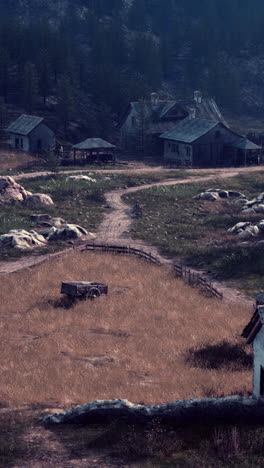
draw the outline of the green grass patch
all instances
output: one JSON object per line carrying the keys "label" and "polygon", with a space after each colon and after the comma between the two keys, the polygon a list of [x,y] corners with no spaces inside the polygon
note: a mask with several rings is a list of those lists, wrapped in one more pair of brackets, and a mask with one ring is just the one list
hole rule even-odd
{"label": "green grass patch", "polygon": [[128,204],[139,203],[143,210],[143,217],[134,220],[134,237],[139,238],[160,247],[161,251],[169,256],[181,258],[191,265],[211,270],[217,278],[228,280],[243,281],[243,287],[251,290],[255,283],[254,289],[259,287],[264,271],[264,256],[254,249],[238,246],[238,238],[227,233],[228,228],[240,221],[259,221],[264,215],[242,215],[240,206],[232,201],[224,200],[220,202],[208,202],[191,199],[194,195],[210,188],[220,188],[224,190],[233,190],[242,192],[250,199],[264,191],[264,179],[263,172],[253,174],[244,175],[229,179],[224,179],[185,185],[163,186],[135,193],[124,197]]}

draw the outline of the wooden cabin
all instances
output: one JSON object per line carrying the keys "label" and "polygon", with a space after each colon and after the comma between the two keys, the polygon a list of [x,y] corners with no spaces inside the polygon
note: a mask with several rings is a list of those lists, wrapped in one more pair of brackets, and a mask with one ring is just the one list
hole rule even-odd
{"label": "wooden cabin", "polygon": [[262,148],[246,138],[234,132],[221,122],[216,122],[211,120],[192,118],[188,117],[180,122],[171,130],[162,134],[160,137],[164,142],[164,151],[163,153],[165,161],[174,163],[177,165],[191,167],[234,166],[247,165],[254,154],[259,154]]}
{"label": "wooden cabin", "polygon": [[42,153],[49,150],[54,148],[55,144],[55,135],[53,131],[44,122],[44,118],[30,115],[22,114],[19,118],[9,125],[6,131],[10,136],[10,143],[12,148],[26,152],[37,153]]}

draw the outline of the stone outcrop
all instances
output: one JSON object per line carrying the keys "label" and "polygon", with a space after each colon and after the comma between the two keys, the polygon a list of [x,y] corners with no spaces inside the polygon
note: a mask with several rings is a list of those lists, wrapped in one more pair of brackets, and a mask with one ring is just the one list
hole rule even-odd
{"label": "stone outcrop", "polygon": [[32,194],[31,193],[24,189],[22,186],[15,182],[15,181],[12,177],[6,176],[8,177],[0,177],[0,205],[8,205],[12,204],[16,202],[22,203],[28,196]]}
{"label": "stone outcrop", "polygon": [[11,177],[7,176],[8,177],[0,177],[0,205],[10,205],[16,203],[22,203],[28,207],[37,207],[53,205],[53,201],[49,195],[39,193],[33,194],[25,189],[20,185]]}
{"label": "stone outcrop", "polygon": [[234,191],[230,191],[219,189],[209,189],[196,195],[192,198],[195,200],[203,200],[214,201],[226,199],[231,199],[233,200],[238,199],[243,200],[245,199],[245,195],[239,192]]}
{"label": "stone outcrop", "polygon": [[83,228],[80,226],[73,224],[67,224],[59,228],[53,227],[49,230],[49,232],[47,236],[47,240],[49,241],[68,240],[81,238],[85,236],[86,237],[88,236],[88,232]]}
{"label": "stone outcrop", "polygon": [[243,207],[242,208],[242,213],[245,214],[264,213],[264,192],[258,195],[258,196],[251,200],[247,200]]}
{"label": "stone outcrop", "polygon": [[38,193],[34,193],[36,194],[32,194],[28,195],[24,201],[24,205],[31,208],[37,208],[43,206],[50,206],[54,204],[53,201],[49,195]]}
{"label": "stone outcrop", "polygon": [[228,232],[232,234],[237,234],[240,238],[245,240],[256,237],[260,234],[264,232],[264,220],[262,220],[254,224],[250,222],[240,222],[228,229]]}
{"label": "stone outcrop", "polygon": [[86,175],[73,175],[66,178],[68,179],[66,180],[71,181],[76,181],[76,182],[80,181],[84,181],[94,183],[96,182],[96,179],[94,179]]}
{"label": "stone outcrop", "polygon": [[79,406],[73,408],[63,413],[56,413],[47,417],[43,421],[43,425],[72,424],[86,424],[110,422],[117,420],[124,420],[130,423],[143,423],[157,418],[164,422],[180,424],[189,422],[193,423],[203,421],[210,423],[230,423],[234,424],[239,422],[250,423],[263,424],[264,418],[264,402],[262,399],[258,400],[250,397],[234,396],[229,396],[222,398],[209,398],[185,400],[181,400],[165,404],[154,406],[148,406],[131,403],[127,400],[116,399],[112,400],[98,400]]}
{"label": "stone outcrop", "polygon": [[29,250],[38,247],[44,246],[47,242],[44,236],[33,230],[29,231],[23,230],[12,230],[5,234],[0,236],[0,248],[13,248],[21,250]]}

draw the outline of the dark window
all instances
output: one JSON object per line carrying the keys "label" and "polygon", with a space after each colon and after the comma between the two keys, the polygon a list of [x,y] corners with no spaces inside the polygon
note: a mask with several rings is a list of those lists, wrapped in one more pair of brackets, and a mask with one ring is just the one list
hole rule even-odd
{"label": "dark window", "polygon": [[186,148],[186,155],[189,156],[190,156],[191,152],[190,147],[188,146],[184,147]]}
{"label": "dark window", "polygon": [[18,149],[19,147],[19,138],[15,138],[15,148]]}
{"label": "dark window", "polygon": [[23,148],[23,139],[20,140],[20,146],[22,150]]}
{"label": "dark window", "polygon": [[38,139],[37,144],[37,150],[40,151],[41,151],[42,147],[42,140],[40,139]]}
{"label": "dark window", "polygon": [[218,139],[219,139],[221,135],[220,131],[217,130],[215,133],[215,138]]}

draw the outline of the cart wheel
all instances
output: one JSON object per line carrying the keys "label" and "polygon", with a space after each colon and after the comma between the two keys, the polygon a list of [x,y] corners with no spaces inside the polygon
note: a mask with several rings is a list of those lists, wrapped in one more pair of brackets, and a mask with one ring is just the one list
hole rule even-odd
{"label": "cart wheel", "polygon": [[100,290],[97,288],[93,288],[88,292],[86,297],[92,300],[93,300],[101,295]]}

